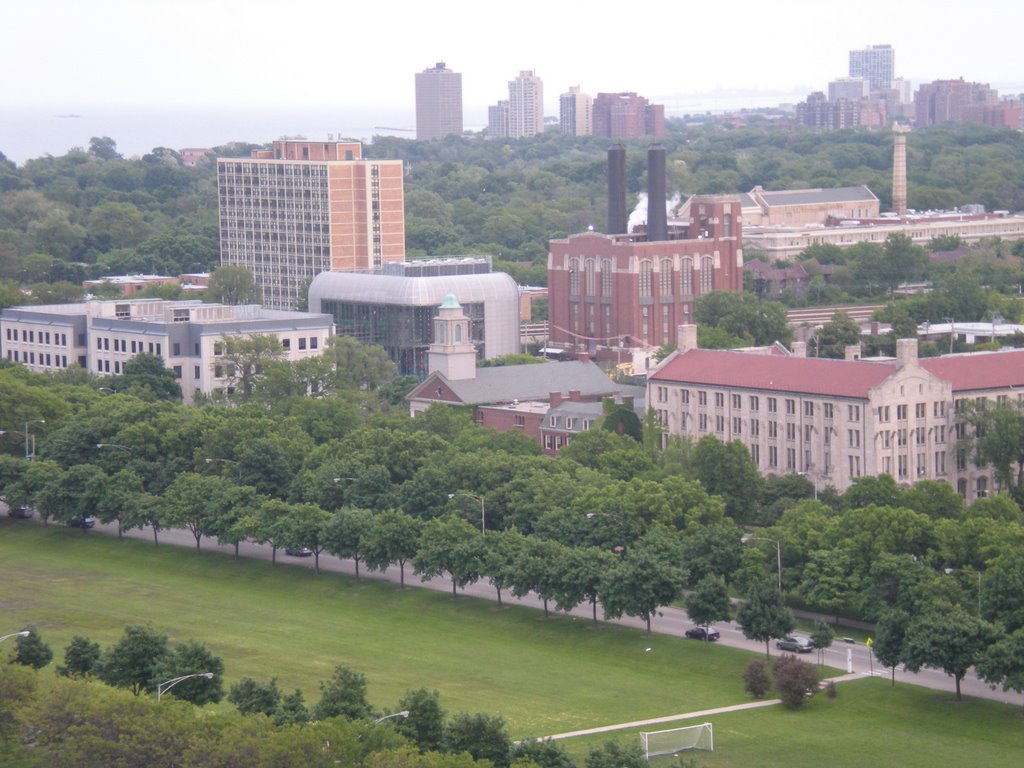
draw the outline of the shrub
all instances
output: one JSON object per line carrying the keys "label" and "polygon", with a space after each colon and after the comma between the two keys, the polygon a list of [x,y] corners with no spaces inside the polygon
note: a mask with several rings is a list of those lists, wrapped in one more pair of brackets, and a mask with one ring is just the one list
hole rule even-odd
{"label": "shrub", "polygon": [[765,660],[757,659],[749,662],[743,673],[744,687],[745,691],[756,698],[761,698],[765,696],[771,688],[772,684]]}
{"label": "shrub", "polygon": [[820,681],[820,676],[817,668],[813,665],[803,661],[792,655],[787,654],[777,658],[774,666],[775,686],[784,704],[788,707],[795,709],[803,705],[809,695],[815,692]]}

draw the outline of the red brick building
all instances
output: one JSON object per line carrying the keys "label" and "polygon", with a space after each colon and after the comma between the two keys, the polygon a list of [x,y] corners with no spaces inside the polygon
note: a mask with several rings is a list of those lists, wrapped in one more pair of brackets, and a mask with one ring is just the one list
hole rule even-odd
{"label": "red brick building", "polygon": [[635,92],[599,93],[593,103],[592,112],[592,135],[613,138],[646,137],[664,138],[664,105],[652,104],[645,97],[639,96]]}

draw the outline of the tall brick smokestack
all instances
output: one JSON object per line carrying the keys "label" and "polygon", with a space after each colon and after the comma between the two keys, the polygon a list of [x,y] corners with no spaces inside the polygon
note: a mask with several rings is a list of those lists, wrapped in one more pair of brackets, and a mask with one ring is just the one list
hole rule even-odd
{"label": "tall brick smokestack", "polygon": [[608,148],[608,222],[606,234],[627,234],[628,221],[626,207],[626,164],[625,147],[621,144],[614,144]]}
{"label": "tall brick smokestack", "polygon": [[667,240],[666,185],[666,154],[663,145],[657,144],[650,146],[648,152],[648,191],[647,214],[647,238],[650,242]]}
{"label": "tall brick smokestack", "polygon": [[901,216],[907,214],[907,183],[906,160],[906,133],[909,129],[899,124],[893,126],[894,138],[893,168],[892,191],[892,211]]}

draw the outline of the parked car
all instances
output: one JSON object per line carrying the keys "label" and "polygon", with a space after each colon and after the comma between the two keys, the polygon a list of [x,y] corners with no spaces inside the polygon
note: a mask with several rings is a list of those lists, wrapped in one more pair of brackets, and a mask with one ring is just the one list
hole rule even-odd
{"label": "parked car", "polygon": [[790,636],[776,640],[776,647],[781,650],[790,651],[796,653],[810,653],[813,649],[809,638],[801,636]]}
{"label": "parked car", "polygon": [[68,524],[72,527],[85,528],[89,529],[94,527],[96,523],[95,517],[89,516],[85,516],[74,520]]}
{"label": "parked car", "polygon": [[297,557],[308,557],[313,555],[312,549],[305,547],[289,547],[284,550],[286,555]]}
{"label": "parked car", "polygon": [[14,507],[10,507],[8,511],[8,515],[13,518],[22,519],[29,519],[33,517],[34,513],[34,508],[27,506],[16,506]]}
{"label": "parked car", "polygon": [[720,634],[717,630],[701,626],[688,629],[684,633],[687,638],[711,641],[716,641],[720,638]]}

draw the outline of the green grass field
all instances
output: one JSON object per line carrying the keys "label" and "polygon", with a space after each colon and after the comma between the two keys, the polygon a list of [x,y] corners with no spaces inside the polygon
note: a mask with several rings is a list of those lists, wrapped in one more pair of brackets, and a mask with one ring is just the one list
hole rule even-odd
{"label": "green grass field", "polygon": [[[450,594],[325,574],[318,577],[306,568],[281,566],[132,540],[118,541],[104,535],[0,520],[0,635],[33,623],[54,650],[57,664],[71,635],[80,634],[106,645],[117,639],[126,623],[148,623],[176,641],[198,638],[225,659],[227,684],[243,676],[277,680],[283,690],[303,689],[310,704],[318,698],[317,683],[342,662],[367,674],[371,703],[392,707],[408,688],[438,689],[447,712],[480,711],[503,714],[515,739],[746,702],[739,677],[749,653],[664,636],[645,637],[641,631],[561,617],[544,620],[538,612],[462,597],[453,601]],[[1017,765],[1024,750],[1024,720],[1019,709],[976,699],[953,705],[950,693],[867,680],[841,685],[838,699],[816,698],[805,711],[793,712],[777,707],[713,717],[717,750],[692,755],[707,766],[820,766],[824,760],[838,765],[917,765],[969,758],[981,765]],[[577,757],[609,738],[638,739],[633,732],[563,742]]]}

